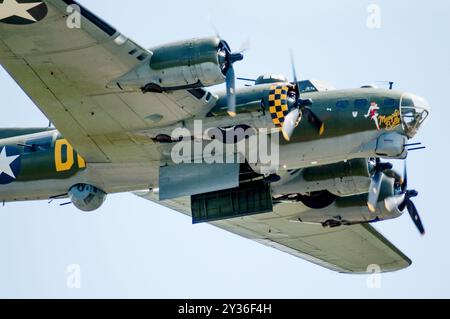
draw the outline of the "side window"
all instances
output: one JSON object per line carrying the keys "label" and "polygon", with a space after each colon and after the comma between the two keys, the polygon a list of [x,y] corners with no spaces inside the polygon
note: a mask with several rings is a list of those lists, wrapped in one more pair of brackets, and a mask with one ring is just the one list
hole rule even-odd
{"label": "side window", "polygon": [[349,103],[349,101],[347,100],[340,100],[342,101],[337,101],[336,103],[336,107],[339,109],[344,109],[348,107]]}
{"label": "side window", "polygon": [[395,100],[390,98],[386,98],[384,101],[384,106],[391,107],[393,107],[395,104]]}
{"label": "side window", "polygon": [[364,99],[358,99],[354,101],[354,105],[355,109],[359,109],[360,108],[364,109],[368,107],[368,100]]}

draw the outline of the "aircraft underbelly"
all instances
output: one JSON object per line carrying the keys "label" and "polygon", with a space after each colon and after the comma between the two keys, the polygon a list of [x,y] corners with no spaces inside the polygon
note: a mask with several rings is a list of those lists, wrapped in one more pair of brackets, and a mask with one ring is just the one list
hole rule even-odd
{"label": "aircraft underbelly", "polygon": [[62,179],[50,179],[20,182],[18,181],[5,185],[0,185],[0,201],[7,201],[39,200],[48,199],[56,195],[66,194],[69,188],[74,185],[80,183],[84,183],[93,185],[101,189],[107,193],[113,193],[126,192],[140,190],[149,188],[152,182],[155,183],[158,178],[157,164],[153,163],[119,164],[101,163],[99,164],[88,164],[87,168],[68,178]]}
{"label": "aircraft underbelly", "polygon": [[[87,163],[85,168],[81,169],[77,163],[77,153],[73,153],[74,168],[71,174],[63,175],[68,172],[55,172],[47,176],[43,175],[39,178],[27,178],[24,170],[17,180],[7,185],[0,185],[0,201],[13,201],[47,199],[53,196],[67,193],[68,189],[75,184],[84,183],[97,187],[107,193],[127,192],[159,187],[159,160],[135,163]],[[380,132],[369,131],[366,132],[313,141],[280,145],[280,168],[286,169],[307,167],[334,163],[355,158],[373,157]],[[27,166],[26,157],[23,157],[23,170]],[[47,160],[53,165],[54,159],[52,154]],[[34,159],[33,154],[29,154],[30,160]],[[213,186],[216,181],[208,181]],[[222,189],[220,184],[215,189]]]}

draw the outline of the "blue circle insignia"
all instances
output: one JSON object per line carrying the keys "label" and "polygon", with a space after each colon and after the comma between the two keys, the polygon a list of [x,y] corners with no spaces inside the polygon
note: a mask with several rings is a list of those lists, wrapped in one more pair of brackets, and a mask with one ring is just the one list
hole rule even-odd
{"label": "blue circle insignia", "polygon": [[18,148],[10,146],[0,147],[0,184],[3,185],[8,184],[16,180],[20,172],[21,162],[20,152]]}
{"label": "blue circle insignia", "polygon": [[35,23],[40,21],[46,17],[48,13],[48,8],[46,4],[42,1],[36,0],[3,0],[0,4],[0,22],[3,23],[15,25],[26,25]]}

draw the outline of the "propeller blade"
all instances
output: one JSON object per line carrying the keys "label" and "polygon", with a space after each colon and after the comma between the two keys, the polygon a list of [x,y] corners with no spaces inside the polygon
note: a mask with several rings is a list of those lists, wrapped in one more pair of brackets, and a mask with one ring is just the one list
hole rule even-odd
{"label": "propeller blade", "polygon": [[286,117],[285,117],[282,128],[282,134],[286,141],[289,141],[292,136],[293,133],[296,126],[296,124],[300,115],[300,110],[297,108],[293,108],[291,112],[290,111]]}
{"label": "propeller blade", "polygon": [[414,223],[422,236],[423,235],[425,234],[425,230],[419,215],[417,209],[414,204],[410,199],[407,199],[406,204],[407,209]]}
{"label": "propeller blade", "polygon": [[[312,99],[302,99],[300,95],[301,93],[297,76],[297,71],[296,71],[294,55],[292,50],[290,50],[290,55],[292,71],[294,82],[293,81],[295,92],[296,98],[296,102],[295,107],[288,115],[285,119],[282,130],[284,138],[289,141],[292,135],[298,120],[298,115],[302,114],[307,120],[319,133],[319,136],[323,134],[325,127],[323,122],[319,118],[308,106],[312,105]],[[296,108],[300,109],[293,113]]]}
{"label": "propeller blade", "polygon": [[234,68],[232,64],[230,64],[226,74],[226,88],[228,107],[228,113],[231,117],[235,117],[236,115],[236,105],[235,84],[235,75]]}
{"label": "propeller blade", "polygon": [[319,132],[319,135],[322,135],[324,131],[325,127],[324,123],[320,120],[314,112],[309,108],[303,107],[302,110],[303,115],[307,118],[308,122]]}
{"label": "propeller blade", "polygon": [[407,168],[406,159],[404,162],[404,169],[403,176],[402,180],[401,187],[402,192],[404,192],[406,191],[408,186],[407,175]]}
{"label": "propeller blade", "polygon": [[241,52],[233,53],[230,48],[227,42],[222,39],[219,44],[218,61],[222,71],[225,76],[226,88],[227,99],[228,107],[228,114],[232,117],[236,116],[236,109],[235,80],[236,82],[234,67],[233,63],[244,60],[244,56]]}
{"label": "propeller blade", "polygon": [[384,202],[386,209],[390,212],[396,212],[398,208],[398,210],[402,211],[400,208],[403,202],[404,204],[405,200],[405,194],[400,194],[402,195],[396,195],[388,197],[384,200]]}
{"label": "propeller blade", "polygon": [[297,73],[296,71],[294,55],[292,50],[290,50],[290,55],[292,72],[293,76],[294,83],[296,94],[297,99],[300,99],[300,89],[298,83]]}
{"label": "propeller blade", "polygon": [[229,57],[230,64],[232,64],[236,62],[241,61],[244,59],[244,55],[242,53],[238,52],[239,53],[231,53]]}
{"label": "propeller blade", "polygon": [[298,83],[297,74],[296,70],[295,63],[294,55],[292,50],[290,50],[290,55],[292,71],[294,82],[295,84]]}
{"label": "propeller blade", "polygon": [[370,187],[369,188],[368,199],[367,203],[369,210],[373,213],[377,212],[376,211],[379,195],[381,187],[382,179],[382,171],[378,170],[376,170],[372,178],[371,179]]}
{"label": "propeller blade", "polygon": [[251,43],[250,39],[246,39],[241,45],[238,52],[241,53],[243,53],[249,50],[251,45]]}
{"label": "propeller blade", "polygon": [[214,32],[215,36],[220,39],[222,39],[222,38],[219,31],[214,22],[211,15],[208,15],[208,21],[211,28]]}

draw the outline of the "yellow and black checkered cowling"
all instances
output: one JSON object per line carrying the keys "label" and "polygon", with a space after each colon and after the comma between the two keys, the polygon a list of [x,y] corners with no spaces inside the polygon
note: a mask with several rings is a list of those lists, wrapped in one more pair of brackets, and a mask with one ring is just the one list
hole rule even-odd
{"label": "yellow and black checkered cowling", "polygon": [[287,102],[289,88],[284,85],[274,85],[270,87],[268,100],[269,102],[269,111],[271,115],[273,124],[277,127],[282,127],[284,121],[286,116],[289,112],[288,101]]}

